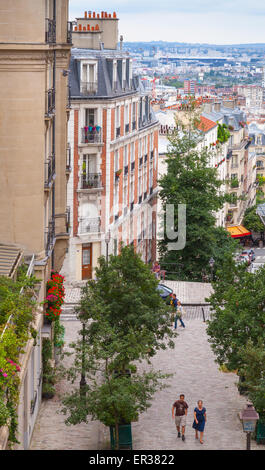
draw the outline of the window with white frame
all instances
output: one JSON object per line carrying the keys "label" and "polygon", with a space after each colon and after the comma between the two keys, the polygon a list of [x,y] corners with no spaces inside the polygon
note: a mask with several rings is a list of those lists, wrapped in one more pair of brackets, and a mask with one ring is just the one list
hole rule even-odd
{"label": "window with white frame", "polygon": [[115,59],[113,62],[113,90],[116,91],[117,89],[117,62]]}
{"label": "window with white frame", "polygon": [[119,150],[116,150],[114,156],[114,170],[116,173],[119,169]]}
{"label": "window with white frame", "polygon": [[134,162],[135,160],[135,142],[132,142],[131,145],[131,149],[130,147],[131,153],[130,158],[131,162]]}
{"label": "window with white frame", "polygon": [[82,62],[81,67],[81,92],[87,94],[92,94],[96,92],[97,90],[97,63],[95,62]]}
{"label": "window with white frame", "polygon": [[116,137],[119,137],[120,135],[120,106],[117,106],[116,109],[116,113],[115,111],[116,117]]}
{"label": "window with white frame", "polygon": [[125,89],[126,87],[126,60],[123,60],[122,63],[122,88]]}

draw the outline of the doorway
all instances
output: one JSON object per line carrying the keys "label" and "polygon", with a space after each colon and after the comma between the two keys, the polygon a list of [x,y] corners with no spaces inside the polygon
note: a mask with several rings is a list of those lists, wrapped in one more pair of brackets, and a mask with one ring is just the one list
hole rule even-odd
{"label": "doorway", "polygon": [[92,277],[92,244],[90,243],[86,244],[83,244],[82,247],[82,280],[91,279]]}

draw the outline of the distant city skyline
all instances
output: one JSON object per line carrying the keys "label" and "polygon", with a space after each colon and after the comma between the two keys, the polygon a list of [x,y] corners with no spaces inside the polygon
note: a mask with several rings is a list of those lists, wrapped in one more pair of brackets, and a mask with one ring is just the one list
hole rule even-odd
{"label": "distant city skyline", "polygon": [[205,43],[219,45],[253,43],[265,43],[264,27],[265,15],[265,0],[225,0],[215,3],[209,0],[158,0],[112,0],[104,0],[97,2],[97,7],[85,0],[70,0],[70,19],[73,20],[77,17],[82,17],[85,11],[100,11],[116,12],[119,19],[119,33],[124,36],[124,41],[128,42],[162,40],[172,42]]}

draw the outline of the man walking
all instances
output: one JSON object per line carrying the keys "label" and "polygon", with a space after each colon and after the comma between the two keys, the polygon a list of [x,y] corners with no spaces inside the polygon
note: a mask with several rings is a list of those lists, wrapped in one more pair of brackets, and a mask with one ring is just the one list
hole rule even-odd
{"label": "man walking", "polygon": [[[180,438],[181,436],[180,429],[181,427],[182,434],[182,440],[185,441],[185,434],[186,418],[188,410],[188,405],[184,399],[185,398],[184,394],[180,394],[179,400],[175,401],[175,402],[172,407],[172,416],[173,420],[175,416],[175,421],[175,422],[178,433],[178,438]],[[174,414],[175,411],[175,415]]]}

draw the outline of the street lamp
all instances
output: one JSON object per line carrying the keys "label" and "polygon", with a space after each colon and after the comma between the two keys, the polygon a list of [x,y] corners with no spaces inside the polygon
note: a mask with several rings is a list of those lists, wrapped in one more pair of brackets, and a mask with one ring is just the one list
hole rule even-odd
{"label": "street lamp", "polygon": [[242,421],[243,426],[243,430],[247,433],[247,441],[246,450],[250,450],[251,438],[251,433],[255,431],[255,429],[256,423],[259,418],[259,415],[252,404],[248,403],[244,409],[240,412],[240,418]]}
{"label": "street lamp", "polygon": [[108,246],[110,241],[111,235],[110,230],[107,230],[109,231],[105,234],[106,250],[106,262],[108,266]]}
{"label": "street lamp", "polygon": [[215,260],[211,257],[209,261],[209,263],[211,270],[211,280],[213,280],[213,269],[215,262]]}

